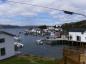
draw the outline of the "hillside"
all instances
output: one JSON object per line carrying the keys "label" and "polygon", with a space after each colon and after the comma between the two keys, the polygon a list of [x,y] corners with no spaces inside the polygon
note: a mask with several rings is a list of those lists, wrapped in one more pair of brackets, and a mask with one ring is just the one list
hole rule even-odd
{"label": "hillside", "polygon": [[32,28],[37,26],[23,26],[11,25],[0,25],[0,29],[5,28],[5,29],[8,28]]}
{"label": "hillside", "polygon": [[83,21],[69,23],[66,23],[62,25],[62,28],[66,30],[77,28],[86,28],[86,20],[81,20]]}
{"label": "hillside", "polygon": [[20,28],[20,26],[10,25],[0,25],[0,28]]}

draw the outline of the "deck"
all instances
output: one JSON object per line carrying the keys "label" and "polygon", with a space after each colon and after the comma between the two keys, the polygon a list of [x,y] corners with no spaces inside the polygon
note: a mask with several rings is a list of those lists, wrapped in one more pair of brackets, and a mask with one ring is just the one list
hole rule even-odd
{"label": "deck", "polygon": [[[47,45],[48,44],[52,44],[57,45],[55,44],[64,45],[71,45],[78,46],[82,46],[86,47],[86,42],[76,41],[69,40],[66,38],[52,38],[48,39],[45,39]],[[44,43],[45,43],[45,42],[44,41]]]}
{"label": "deck", "polygon": [[63,53],[65,61],[64,59],[64,61],[65,63],[63,64],[86,64],[86,49],[82,48],[64,48],[64,53]]}

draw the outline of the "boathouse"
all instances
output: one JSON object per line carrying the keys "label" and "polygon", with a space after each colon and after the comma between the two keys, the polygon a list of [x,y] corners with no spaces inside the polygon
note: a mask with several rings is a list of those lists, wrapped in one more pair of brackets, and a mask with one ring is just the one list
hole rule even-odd
{"label": "boathouse", "polygon": [[7,32],[1,31],[0,32],[0,60],[8,58],[15,55],[16,53],[14,43],[14,36],[16,36],[12,34]]}
{"label": "boathouse", "polygon": [[72,29],[74,30],[70,30],[69,33],[69,40],[80,42],[86,42],[86,29]]}
{"label": "boathouse", "polygon": [[[69,39],[68,37],[69,41],[69,44],[72,40],[73,43],[82,43],[80,45],[74,46],[74,44],[71,46],[69,46],[63,49],[64,63],[65,64],[86,64],[86,45],[85,47],[86,39],[86,29],[72,29],[74,30],[70,30],[69,33]],[[82,44],[83,44],[83,45],[82,46]]]}

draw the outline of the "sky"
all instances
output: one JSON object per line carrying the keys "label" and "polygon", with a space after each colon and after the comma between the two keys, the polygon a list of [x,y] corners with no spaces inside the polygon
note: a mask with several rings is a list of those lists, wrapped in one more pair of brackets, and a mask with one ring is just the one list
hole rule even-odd
{"label": "sky", "polygon": [[[82,20],[85,20],[86,18],[86,17],[79,15],[75,14],[71,15],[66,14],[62,11],[58,11],[61,10],[65,10],[75,12],[86,15],[86,0],[0,0],[0,24],[4,24],[7,25],[5,24],[16,25],[23,25],[21,26],[30,25],[53,25],[67,23],[74,22]],[[47,9],[50,8],[58,9],[60,10]],[[32,6],[28,4],[36,5],[38,5],[36,6],[33,6]],[[27,3],[25,4],[19,4],[21,3]],[[13,3],[15,2],[20,2],[18,3]],[[47,8],[42,8],[44,7],[49,7]],[[43,6],[41,7],[36,7],[39,6]],[[14,1],[12,2],[9,1]]]}

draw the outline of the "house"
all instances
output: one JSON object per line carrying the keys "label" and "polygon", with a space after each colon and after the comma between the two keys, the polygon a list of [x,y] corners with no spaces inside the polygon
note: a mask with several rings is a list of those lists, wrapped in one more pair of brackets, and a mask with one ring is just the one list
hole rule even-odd
{"label": "house", "polygon": [[36,32],[36,29],[32,29],[31,32]]}
{"label": "house", "polygon": [[15,55],[16,54],[14,42],[15,40],[14,41],[14,36],[17,36],[12,34],[11,34],[7,32],[1,31],[0,32],[0,60],[8,58]]}
{"label": "house", "polygon": [[69,40],[80,42],[86,42],[86,29],[72,29],[74,30],[70,30],[69,33]]}
{"label": "house", "polygon": [[50,32],[51,32],[55,30],[56,29],[52,26],[48,26],[47,28],[49,33]]}
{"label": "house", "polygon": [[66,46],[63,50],[63,52],[64,64],[86,64],[86,48],[83,48],[86,46],[84,45],[86,42],[86,29],[73,29],[69,30],[69,35],[68,39],[71,41],[74,41],[75,44],[75,42],[79,42],[82,44],[79,46],[70,46],[66,48]]}
{"label": "house", "polygon": [[33,33],[37,33],[40,34],[41,32],[42,31],[38,28],[34,28],[30,31]]}

